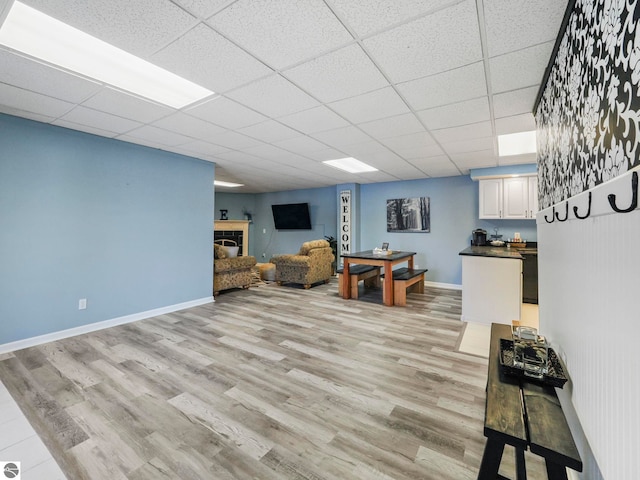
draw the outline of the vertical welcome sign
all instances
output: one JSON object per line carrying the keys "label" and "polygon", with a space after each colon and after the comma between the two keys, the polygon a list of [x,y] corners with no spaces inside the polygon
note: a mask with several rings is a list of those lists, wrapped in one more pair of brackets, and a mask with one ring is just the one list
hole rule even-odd
{"label": "vertical welcome sign", "polygon": [[344,190],[340,192],[339,199],[339,216],[340,220],[339,239],[339,255],[351,253],[351,190]]}

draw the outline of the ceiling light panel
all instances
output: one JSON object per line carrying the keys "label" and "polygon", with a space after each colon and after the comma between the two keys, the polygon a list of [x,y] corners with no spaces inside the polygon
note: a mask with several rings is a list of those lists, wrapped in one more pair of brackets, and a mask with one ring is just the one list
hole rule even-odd
{"label": "ceiling light panel", "polygon": [[243,186],[243,184],[236,183],[223,181],[217,180],[215,180],[214,183],[215,186],[222,187],[231,188],[235,188]]}
{"label": "ceiling light panel", "polygon": [[332,167],[351,173],[360,173],[377,171],[378,169],[356,159],[351,157],[346,157],[348,158],[344,158],[333,160],[329,160],[322,162],[325,164]]}
{"label": "ceiling light panel", "polygon": [[176,108],[181,108],[213,94],[213,92],[113,46],[17,1],[13,5],[4,23],[0,29],[0,44],[69,71],[74,72],[151,100]]}
{"label": "ceiling light panel", "polygon": [[536,131],[529,131],[527,132],[522,132],[498,136],[498,148],[500,157],[525,154],[530,153],[536,153]]}

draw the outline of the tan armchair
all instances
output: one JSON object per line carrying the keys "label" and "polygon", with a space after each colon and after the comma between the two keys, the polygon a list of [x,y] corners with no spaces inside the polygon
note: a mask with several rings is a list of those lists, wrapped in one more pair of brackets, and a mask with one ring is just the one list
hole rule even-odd
{"label": "tan armchair", "polygon": [[214,281],[213,292],[214,296],[218,295],[220,291],[233,288],[249,288],[252,280],[252,271],[256,261],[255,257],[249,256],[229,257],[229,251],[224,247],[214,243]]}
{"label": "tan armchair", "polygon": [[305,242],[297,254],[293,254],[279,255],[272,257],[270,261],[276,265],[276,270],[275,279],[279,286],[286,282],[301,284],[307,289],[313,284],[320,282],[328,283],[332,273],[332,264],[334,257],[329,243],[325,240],[316,240]]}

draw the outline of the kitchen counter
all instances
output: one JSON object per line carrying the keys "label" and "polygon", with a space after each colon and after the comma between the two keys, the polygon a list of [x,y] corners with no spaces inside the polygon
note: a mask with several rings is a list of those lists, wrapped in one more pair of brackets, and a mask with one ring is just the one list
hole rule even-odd
{"label": "kitchen counter", "polygon": [[522,299],[522,284],[523,256],[515,247],[471,246],[458,253],[462,258],[462,321],[486,324],[501,323],[510,325],[513,320],[520,320]]}
{"label": "kitchen counter", "polygon": [[495,247],[491,246],[470,246],[460,252],[459,255],[488,257],[501,258],[505,258],[522,260],[523,258],[518,248]]}

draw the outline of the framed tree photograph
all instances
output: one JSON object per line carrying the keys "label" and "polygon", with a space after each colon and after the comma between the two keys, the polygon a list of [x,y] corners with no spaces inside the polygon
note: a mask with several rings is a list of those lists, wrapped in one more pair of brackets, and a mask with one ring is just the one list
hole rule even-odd
{"label": "framed tree photograph", "polygon": [[429,197],[417,197],[415,198],[409,198],[393,199],[387,200],[387,232],[399,232],[430,233],[430,204]]}

